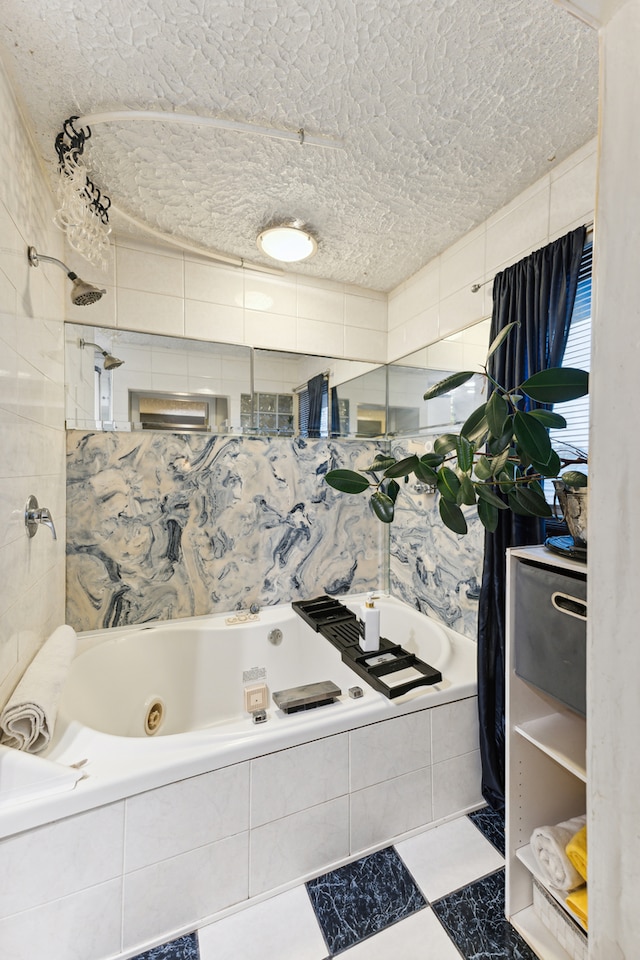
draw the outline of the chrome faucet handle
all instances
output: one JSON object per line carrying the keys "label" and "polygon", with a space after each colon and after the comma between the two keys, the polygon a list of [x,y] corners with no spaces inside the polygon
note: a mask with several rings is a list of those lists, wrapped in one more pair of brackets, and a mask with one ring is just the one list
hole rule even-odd
{"label": "chrome faucet handle", "polygon": [[54,540],[58,540],[53,520],[50,511],[47,507],[40,508],[36,497],[32,495],[28,499],[25,508],[25,524],[29,538],[34,537],[40,525],[47,526],[51,531]]}

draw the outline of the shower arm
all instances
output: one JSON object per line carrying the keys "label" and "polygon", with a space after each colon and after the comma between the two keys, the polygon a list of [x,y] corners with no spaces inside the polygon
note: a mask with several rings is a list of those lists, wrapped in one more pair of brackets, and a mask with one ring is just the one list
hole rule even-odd
{"label": "shower arm", "polygon": [[78,279],[78,275],[69,268],[61,261],[52,257],[38,253],[33,245],[28,247],[28,257],[29,261],[32,266],[38,266],[40,261],[50,262],[55,264],[65,271],[69,279],[74,280]]}

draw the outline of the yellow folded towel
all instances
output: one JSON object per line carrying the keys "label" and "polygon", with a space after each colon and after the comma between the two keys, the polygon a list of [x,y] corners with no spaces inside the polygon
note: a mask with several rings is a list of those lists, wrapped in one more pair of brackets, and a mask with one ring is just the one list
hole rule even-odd
{"label": "yellow folded towel", "polygon": [[586,825],[574,835],[566,846],[566,851],[567,856],[574,867],[585,881],[587,880],[587,834]]}
{"label": "yellow folded towel", "polygon": [[571,892],[566,899],[566,904],[571,910],[580,920],[583,924],[585,928],[588,928],[588,905],[587,884]]}

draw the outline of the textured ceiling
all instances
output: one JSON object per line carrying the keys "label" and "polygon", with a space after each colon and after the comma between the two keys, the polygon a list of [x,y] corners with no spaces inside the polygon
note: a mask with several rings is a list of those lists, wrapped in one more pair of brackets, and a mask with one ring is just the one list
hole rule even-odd
{"label": "textured ceiling", "polygon": [[254,237],[265,223],[281,216],[300,217],[318,234],[317,256],[296,268],[302,273],[388,291],[549,170],[595,134],[597,121],[597,34],[548,0],[180,0],[152,0],[144,4],[115,0],[1,0],[0,31],[4,55],[46,164],[55,175],[54,139],[67,117],[123,108],[191,113],[342,140],[345,150],[332,150],[208,128],[140,120],[96,125],[84,155],[93,179],[118,208],[158,230],[255,262],[271,262],[258,254]]}

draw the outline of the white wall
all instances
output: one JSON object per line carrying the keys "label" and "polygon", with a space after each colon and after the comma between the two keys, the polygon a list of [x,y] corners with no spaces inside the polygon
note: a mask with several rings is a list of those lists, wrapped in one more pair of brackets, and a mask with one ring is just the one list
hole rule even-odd
{"label": "white wall", "polygon": [[[66,281],[63,272],[54,265],[28,266],[27,247],[30,243],[46,254],[60,258],[63,252],[62,236],[52,224],[54,208],[3,69],[0,64],[0,170],[0,440],[0,702],[1,706],[39,645],[64,618],[64,555],[65,543],[63,314]],[[51,508],[59,539],[54,541],[48,529],[41,528],[34,539],[28,539],[24,524],[24,509],[28,495],[35,494],[40,504]]]}
{"label": "white wall", "polygon": [[635,482],[640,463],[635,403],[640,363],[640,277],[637,266],[640,235],[640,197],[637,161],[640,154],[640,0],[629,0],[602,30],[601,135],[597,215],[597,244],[595,262],[596,317],[592,363],[589,549],[588,765],[590,782],[589,857],[589,957],[593,960],[627,960],[639,954],[640,833],[638,761],[640,641],[638,602],[638,546],[640,542],[640,519]]}
{"label": "white wall", "polygon": [[69,250],[66,261],[85,279],[106,286],[108,294],[92,307],[71,307],[67,318],[75,322],[196,339],[235,343],[270,349],[380,362],[386,360],[386,296],[378,292],[346,284],[315,280],[289,273],[279,277],[221,265],[171,248],[125,237],[115,239],[115,249],[107,276]]}

